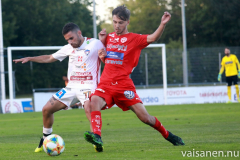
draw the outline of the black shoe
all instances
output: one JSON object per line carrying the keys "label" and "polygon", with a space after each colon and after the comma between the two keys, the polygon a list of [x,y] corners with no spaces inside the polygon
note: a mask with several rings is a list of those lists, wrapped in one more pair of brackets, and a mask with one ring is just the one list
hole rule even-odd
{"label": "black shoe", "polygon": [[103,143],[101,139],[101,136],[97,135],[99,134],[95,134],[92,132],[87,131],[84,133],[84,137],[87,142],[88,140],[88,142],[93,144],[96,152],[102,152],[103,150]]}
{"label": "black shoe", "polygon": [[165,139],[170,142],[175,146],[185,145],[184,141],[179,137],[173,134],[169,131],[168,130],[169,134],[169,136]]}

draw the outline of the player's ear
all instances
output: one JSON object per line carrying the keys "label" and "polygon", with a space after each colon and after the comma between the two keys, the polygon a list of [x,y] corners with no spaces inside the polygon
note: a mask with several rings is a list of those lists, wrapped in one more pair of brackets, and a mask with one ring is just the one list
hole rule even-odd
{"label": "player's ear", "polygon": [[82,33],[79,29],[77,32],[78,36],[81,36],[82,34]]}

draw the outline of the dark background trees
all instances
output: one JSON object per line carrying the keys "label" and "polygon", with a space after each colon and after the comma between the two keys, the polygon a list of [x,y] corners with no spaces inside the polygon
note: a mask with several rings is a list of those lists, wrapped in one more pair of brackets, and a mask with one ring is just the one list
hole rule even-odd
{"label": "dark background trees", "polygon": [[[85,0],[70,0],[72,1],[64,0],[12,0],[2,0],[3,33],[4,37],[4,47],[13,46],[63,46],[67,43],[62,35],[62,28],[66,23],[71,22],[78,24],[82,32],[83,36],[89,37],[93,37],[93,26],[92,13],[87,7],[91,1]],[[29,63],[23,64],[13,64],[13,70],[15,71],[16,81],[16,87],[17,93],[31,93],[33,88],[55,88],[64,87],[64,83],[62,79],[62,76],[67,74],[67,66],[68,60],[66,59],[62,62],[57,62],[49,64],[44,64],[32,63],[32,70]],[[44,54],[51,54],[56,51],[14,51],[12,55],[14,59],[29,56],[36,56]],[[5,70],[7,70],[7,59],[5,56]],[[6,75],[6,83],[8,81]],[[100,30],[99,25],[97,30]]]}
{"label": "dark background trees", "polygon": [[[2,0],[2,8],[4,44],[5,47],[12,46],[64,46],[66,43],[61,33],[62,28],[66,23],[71,22],[78,24],[82,31],[84,36],[93,37],[92,12],[86,7],[91,5],[92,0]],[[222,50],[224,46],[229,46],[233,48],[233,52],[237,54],[239,49],[234,47],[240,46],[240,16],[239,12],[240,4],[238,0],[185,0],[187,41],[189,65],[189,79],[191,83],[197,80],[206,81],[204,77],[212,77],[211,81],[215,81],[216,79],[214,74],[218,72],[218,66],[210,68],[209,74],[206,70],[211,67],[210,61],[214,66],[218,64],[214,60],[218,61],[218,53]],[[167,44],[167,55],[168,83],[181,83],[182,75],[181,53],[182,51],[182,32],[181,9],[181,0],[119,0],[121,4],[125,4],[131,12],[130,24],[128,30],[131,32],[146,34],[154,32],[160,23],[164,11],[169,11],[173,17],[168,24],[161,38],[157,43],[163,43]],[[31,88],[54,88],[63,87],[64,83],[61,77],[67,73],[67,59],[62,62],[57,62],[50,64],[41,64],[33,63],[32,70],[29,63],[25,64],[13,64],[13,69],[15,73],[18,90],[18,93],[32,93]],[[43,52],[37,51],[15,51],[12,58],[19,58],[27,56],[35,56],[45,54],[50,54],[54,51],[47,51]],[[159,66],[159,61],[149,55],[148,65],[155,66]],[[104,23],[100,23],[98,27],[98,32],[100,29],[100,25],[105,28],[110,32],[112,28],[111,24]],[[144,64],[140,64],[135,74],[139,76],[140,70],[144,76]],[[210,60],[206,55],[214,55],[213,60]],[[7,70],[7,59],[5,56],[5,70]],[[144,83],[144,79],[142,76],[139,84]],[[148,77],[154,81],[158,81],[157,78]],[[218,49],[208,49],[212,47],[218,47]],[[141,61],[140,57],[140,62],[145,60],[143,55]],[[111,8],[108,13],[111,14]]]}

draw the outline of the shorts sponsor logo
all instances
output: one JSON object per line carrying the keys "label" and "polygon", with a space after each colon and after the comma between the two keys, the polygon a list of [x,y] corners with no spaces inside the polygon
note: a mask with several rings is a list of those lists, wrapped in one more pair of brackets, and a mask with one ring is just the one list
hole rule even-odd
{"label": "shorts sponsor logo", "polygon": [[125,91],[124,94],[127,99],[133,99],[135,96],[134,92],[132,91]]}
{"label": "shorts sponsor logo", "polygon": [[63,89],[62,89],[55,94],[60,100],[65,94],[67,92]]}

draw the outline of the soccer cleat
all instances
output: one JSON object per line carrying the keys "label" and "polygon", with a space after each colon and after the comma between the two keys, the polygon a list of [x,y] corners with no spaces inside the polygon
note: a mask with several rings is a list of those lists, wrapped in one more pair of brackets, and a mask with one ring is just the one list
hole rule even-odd
{"label": "soccer cleat", "polygon": [[101,139],[101,136],[97,135],[99,134],[95,134],[92,132],[86,131],[84,134],[84,136],[85,140],[94,145],[95,151],[100,152],[104,151],[103,150],[103,143]]}
{"label": "soccer cleat", "polygon": [[34,152],[38,153],[39,152],[43,151],[43,146],[42,146],[39,148],[37,147]]}
{"label": "soccer cleat", "polygon": [[240,104],[240,98],[239,98],[237,100]]}
{"label": "soccer cleat", "polygon": [[165,139],[170,142],[175,146],[185,145],[184,141],[179,137],[173,134],[169,131],[168,130],[169,134],[169,136]]}
{"label": "soccer cleat", "polygon": [[93,145],[95,152],[103,152],[104,147],[103,146],[98,148],[96,145]]}
{"label": "soccer cleat", "polygon": [[230,100],[225,103],[228,104],[232,103],[232,101]]}
{"label": "soccer cleat", "polygon": [[43,151],[43,145],[42,147],[44,139],[42,138],[41,137],[39,144],[39,145],[35,150],[34,152],[37,152],[35,153]]}

